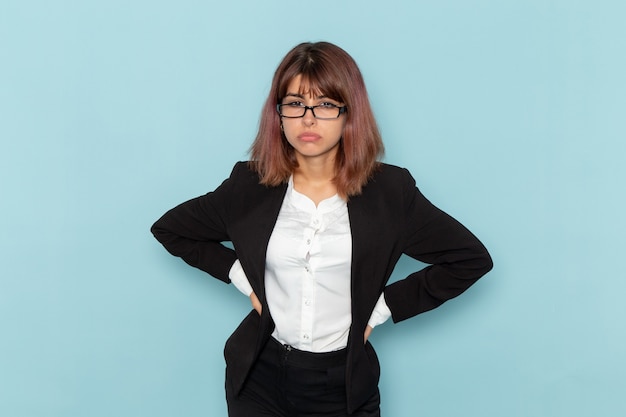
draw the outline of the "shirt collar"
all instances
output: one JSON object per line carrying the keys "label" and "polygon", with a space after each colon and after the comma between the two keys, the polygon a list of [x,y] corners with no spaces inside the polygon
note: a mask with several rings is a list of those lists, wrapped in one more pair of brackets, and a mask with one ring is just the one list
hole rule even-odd
{"label": "shirt collar", "polygon": [[332,212],[346,205],[346,201],[337,194],[321,201],[316,208],[314,202],[307,196],[295,190],[293,183],[293,174],[289,179],[288,186],[285,198],[295,207],[300,210],[310,213],[318,212],[320,214],[324,214]]}

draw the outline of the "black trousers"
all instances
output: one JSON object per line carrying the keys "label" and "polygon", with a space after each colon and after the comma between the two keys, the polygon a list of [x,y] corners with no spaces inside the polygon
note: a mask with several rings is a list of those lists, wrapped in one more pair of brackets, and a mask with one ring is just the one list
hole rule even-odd
{"label": "black trousers", "polygon": [[[271,337],[253,368],[243,389],[239,396],[232,395],[228,388],[226,393],[229,417],[380,417],[380,398],[378,392],[358,410],[352,414],[347,415],[345,377],[346,350],[328,353],[313,353],[301,351],[289,346],[284,346]],[[227,382],[227,388],[231,385]]]}

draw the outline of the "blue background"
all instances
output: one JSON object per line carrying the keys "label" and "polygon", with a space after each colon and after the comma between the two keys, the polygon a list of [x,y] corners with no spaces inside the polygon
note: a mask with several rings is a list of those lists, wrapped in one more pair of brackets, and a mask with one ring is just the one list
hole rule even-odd
{"label": "blue background", "polygon": [[[387,148],[385,161],[409,168],[427,197],[473,230],[492,252],[496,268],[465,294],[434,311],[399,324],[385,323],[371,336],[383,366],[381,385],[384,417],[445,416],[626,416],[625,384],[626,364],[624,241],[626,126],[626,3],[619,1],[528,0],[356,1],[297,2],[289,1],[3,0],[0,11],[0,415],[9,417],[42,416],[225,416],[223,342],[251,307],[237,291],[167,255],[147,230],[163,212],[182,201],[213,189],[228,175],[234,162],[246,158],[274,69],[287,50],[303,40],[330,40],[346,49],[362,68]],[[393,275],[395,280],[420,266],[404,258]]]}

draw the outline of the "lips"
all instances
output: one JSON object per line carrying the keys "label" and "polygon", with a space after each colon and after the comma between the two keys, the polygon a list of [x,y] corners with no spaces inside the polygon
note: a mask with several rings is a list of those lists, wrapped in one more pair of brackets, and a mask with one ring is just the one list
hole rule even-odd
{"label": "lips", "polygon": [[306,132],[299,135],[298,134],[298,139],[305,142],[312,142],[320,139],[322,137],[321,136],[315,133],[310,132]]}

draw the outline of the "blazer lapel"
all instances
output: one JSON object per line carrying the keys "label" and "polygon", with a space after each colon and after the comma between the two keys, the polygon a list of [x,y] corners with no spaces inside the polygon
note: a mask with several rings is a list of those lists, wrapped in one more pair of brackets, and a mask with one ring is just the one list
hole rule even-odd
{"label": "blazer lapel", "polygon": [[379,271],[377,271],[379,262],[376,262],[380,255],[375,248],[381,243],[384,232],[380,216],[369,203],[366,195],[351,197],[348,203],[348,208],[352,238],[351,285],[353,324],[357,329],[364,328],[369,317],[365,317],[367,311],[371,311],[377,300],[382,287],[378,288],[375,278]]}
{"label": "blazer lapel", "polygon": [[[245,201],[249,204],[249,208],[240,208],[243,214],[232,228],[232,235],[237,237],[233,239],[237,254],[244,270],[256,294],[261,300],[265,300],[264,276],[267,247],[283,201],[286,190],[286,185],[275,187],[267,187],[259,185],[254,191],[250,192]],[[252,190],[241,190],[245,193]]]}

